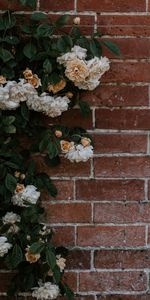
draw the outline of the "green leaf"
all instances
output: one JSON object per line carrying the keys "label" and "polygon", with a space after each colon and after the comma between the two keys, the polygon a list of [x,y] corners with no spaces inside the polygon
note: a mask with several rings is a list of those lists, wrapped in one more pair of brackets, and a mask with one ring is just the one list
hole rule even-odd
{"label": "green leaf", "polygon": [[36,242],[32,244],[29,249],[31,253],[36,254],[37,253],[41,253],[44,249],[45,246],[44,243],[40,242]]}
{"label": "green leaf", "polygon": [[13,176],[11,174],[7,174],[6,178],[5,179],[5,185],[8,190],[13,193],[16,187],[17,183],[17,179]]}
{"label": "green leaf", "polygon": [[42,140],[39,145],[39,149],[41,152],[45,150],[45,148],[46,150],[50,141],[50,138],[47,134]]}
{"label": "green leaf", "polygon": [[16,127],[13,125],[9,125],[11,126],[4,127],[4,131],[7,133],[13,134],[16,133]]}
{"label": "green leaf", "polygon": [[46,19],[48,17],[46,13],[42,12],[34,12],[33,14],[32,12],[31,19],[37,21],[44,19]]}
{"label": "green leaf", "polygon": [[48,248],[47,247],[46,254],[46,261],[49,266],[50,266],[51,270],[53,270],[55,268],[56,264],[56,257],[54,253],[51,251],[53,250],[51,250]]}
{"label": "green leaf", "polygon": [[56,27],[61,27],[67,24],[69,20],[70,16],[69,18],[69,15],[62,15],[64,16],[60,16],[55,23]]}
{"label": "green leaf", "polygon": [[58,155],[59,151],[57,144],[52,142],[49,142],[47,149],[48,153],[48,154],[50,158],[51,159],[56,156]]}
{"label": "green leaf", "polygon": [[6,36],[3,40],[3,41],[8,43],[9,44],[15,45],[19,43],[19,39],[15,36]]}
{"label": "green leaf", "polygon": [[72,290],[71,290],[67,284],[64,284],[63,287],[65,292],[65,296],[66,295],[68,300],[73,300],[74,298],[74,294]]}
{"label": "green leaf", "polygon": [[3,48],[0,48],[0,57],[3,61],[4,63],[10,60],[11,59],[13,59],[13,56],[10,51],[7,50]]}
{"label": "green leaf", "polygon": [[23,255],[21,247],[17,244],[15,244],[13,248],[12,255],[12,264],[13,268],[16,268],[17,267],[19,263],[23,261]]}
{"label": "green leaf", "polygon": [[89,106],[88,103],[87,103],[84,101],[79,101],[80,110],[82,115],[86,117],[87,115],[88,117],[91,111]]}
{"label": "green leaf", "polygon": [[49,59],[45,59],[44,64],[43,62],[43,67],[46,72],[47,73],[51,73],[52,71],[52,65],[50,60]]}
{"label": "green leaf", "polygon": [[29,119],[29,110],[26,104],[27,103],[22,103],[21,106],[21,114],[24,119],[28,121]]}
{"label": "green leaf", "polygon": [[102,43],[113,53],[117,56],[120,56],[121,54],[119,47],[114,43],[110,41],[103,41]]}
{"label": "green leaf", "polygon": [[62,276],[62,272],[61,274],[59,267],[58,268],[57,264],[53,270],[55,280],[57,284],[59,284]]}
{"label": "green leaf", "polygon": [[30,59],[34,57],[36,55],[37,51],[37,48],[36,47],[33,43],[29,43],[24,47],[23,52],[26,57]]}
{"label": "green leaf", "polygon": [[6,125],[10,125],[15,121],[15,117],[13,116],[6,116],[3,120],[3,124]]}
{"label": "green leaf", "polygon": [[93,56],[96,57],[94,56],[98,57],[101,57],[102,51],[102,50],[101,46],[99,42],[95,40],[91,40],[90,43],[90,50]]}
{"label": "green leaf", "polygon": [[40,37],[47,37],[51,35],[52,35],[53,31],[54,31],[54,27],[49,25],[50,24],[42,24],[38,26],[37,31],[37,35]]}

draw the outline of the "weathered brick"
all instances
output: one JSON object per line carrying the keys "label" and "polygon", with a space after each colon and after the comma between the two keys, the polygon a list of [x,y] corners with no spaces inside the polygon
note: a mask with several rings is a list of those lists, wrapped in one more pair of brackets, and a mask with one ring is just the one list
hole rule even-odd
{"label": "weathered brick", "polygon": [[130,178],[134,178],[149,177],[150,171],[150,158],[148,157],[102,157],[98,158],[95,158],[94,162],[95,174],[97,176],[107,178],[107,177],[122,178],[126,178],[124,177]]}
{"label": "weathered brick", "polygon": [[13,11],[17,11],[21,10],[22,11],[27,10],[31,10],[31,7],[30,6],[26,7],[28,6],[23,6],[19,4],[19,1],[15,0],[16,1],[4,0],[0,0],[0,10],[7,10],[9,9]]}
{"label": "weathered brick", "polygon": [[[149,20],[149,16],[145,16],[139,15],[141,16],[133,15],[98,15],[97,21],[98,25],[98,29],[102,34],[106,35],[106,34],[111,36],[115,35],[115,36],[119,35],[120,36],[134,36],[138,38],[137,40],[137,44],[140,36],[144,37],[148,37],[150,33]],[[144,44],[144,39],[143,42]],[[141,52],[142,54],[142,49]]]}
{"label": "weathered brick", "polygon": [[88,246],[95,247],[93,246],[104,247],[122,247],[127,246],[125,247],[132,246],[144,246],[145,244],[145,227],[143,226],[80,226],[82,227],[78,227],[77,236],[77,244],[80,246]]}
{"label": "weathered brick", "polygon": [[93,137],[94,145],[94,152],[102,154],[103,153],[146,153],[147,151],[147,135],[124,134],[120,133],[114,134],[113,133],[109,134],[95,134],[91,137]]}
{"label": "weathered brick", "polygon": [[56,197],[54,198],[49,195],[48,194],[48,193],[43,192],[41,199],[42,197],[42,201],[48,201],[52,200],[52,199],[57,201],[58,200],[67,200],[69,201],[73,199],[73,190],[74,186],[73,181],[69,180],[53,180],[53,182],[57,189],[58,193]]}
{"label": "weathered brick", "polygon": [[11,280],[12,280],[15,275],[14,273],[4,272],[0,272],[0,293],[8,292],[7,291],[7,290]]}
{"label": "weathered brick", "polygon": [[74,8],[74,0],[60,0],[54,1],[44,0],[40,0],[40,10],[51,11],[57,11],[61,10],[64,11],[73,10]]}
{"label": "weathered brick", "polygon": [[50,223],[84,223],[91,222],[91,206],[90,204],[76,203],[71,203],[69,204],[48,204],[46,205],[46,209],[47,221]]}
{"label": "weathered brick", "polygon": [[73,247],[75,244],[75,230],[73,226],[57,226],[59,227],[54,227],[52,228],[54,233],[52,240],[54,244],[54,245],[59,247],[61,245],[64,247]]}
{"label": "weathered brick", "polygon": [[147,294],[143,295],[139,294],[141,295],[130,295],[119,294],[115,295],[110,295],[98,296],[97,300],[148,300],[150,299],[150,295]]}
{"label": "weathered brick", "polygon": [[148,93],[148,87],[146,86],[110,86],[102,85],[102,84],[94,90],[92,94],[87,92],[83,92],[82,99],[88,101],[89,104],[93,106],[102,106],[115,107],[120,106],[118,107],[137,106],[148,106],[148,100],[149,102]]}
{"label": "weathered brick", "polygon": [[97,128],[110,129],[137,129],[149,130],[150,128],[150,110],[148,109],[139,109],[141,110],[135,109],[112,109],[114,110],[108,109],[97,109],[96,112],[96,126]]}
{"label": "weathered brick", "polygon": [[95,291],[99,292],[103,291],[107,292],[118,291],[136,291],[140,292],[141,291],[145,291],[147,288],[147,277],[145,273],[143,272],[131,272],[127,271],[125,272],[92,272],[88,272],[80,273],[80,288],[79,286],[80,291]]}
{"label": "weathered brick", "polygon": [[102,1],[92,0],[82,0],[78,1],[78,9],[82,11],[90,10],[99,12],[106,11],[118,11],[123,12],[134,11],[132,12],[141,11],[145,11],[146,9],[146,5],[144,0],[134,0],[130,1],[130,0],[125,1],[121,0],[106,0]]}
{"label": "weathered brick", "polygon": [[75,249],[75,250],[70,251],[68,256],[67,257],[67,269],[90,269],[90,262],[91,258],[90,251],[87,251]]}
{"label": "weathered brick", "polygon": [[141,268],[150,268],[150,250],[120,250],[114,249],[116,250],[99,250],[95,251],[94,256],[94,264],[95,268],[104,269],[132,269]]}
{"label": "weathered brick", "polygon": [[[111,67],[109,71],[102,77],[102,82],[116,82],[121,83],[121,82],[125,83],[136,82],[149,82],[150,80],[150,63],[148,62],[131,62],[120,61],[111,63]],[[142,73],[142,77],[141,75]]]}
{"label": "weathered brick", "polygon": [[70,272],[65,272],[63,276],[63,281],[67,284],[68,284],[71,289],[75,292],[77,291],[77,273],[69,271]]}
{"label": "weathered brick", "polygon": [[116,224],[122,223],[120,224],[133,223],[140,223],[138,222],[150,223],[150,204],[148,203],[134,203],[136,204],[130,203],[119,203],[113,202],[111,203],[96,203],[94,206],[94,222],[97,223],[112,223]]}
{"label": "weathered brick", "polygon": [[106,200],[113,201],[127,201],[131,200],[136,201],[143,200],[144,198],[144,181],[140,180],[97,180],[93,179],[95,180],[80,180],[76,182],[77,196],[76,194],[77,199],[81,200],[90,201],[95,201],[93,200],[100,201]]}

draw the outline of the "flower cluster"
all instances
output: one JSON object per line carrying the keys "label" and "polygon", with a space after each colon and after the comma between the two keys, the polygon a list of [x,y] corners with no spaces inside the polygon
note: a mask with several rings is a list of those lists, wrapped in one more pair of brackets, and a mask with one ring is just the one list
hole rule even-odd
{"label": "flower cluster", "polygon": [[71,50],[71,52],[66,53],[61,56],[57,58],[57,62],[65,67],[65,74],[68,79],[73,82],[75,86],[76,86],[80,89],[87,90],[94,90],[100,83],[100,79],[105,72],[109,70],[110,66],[110,62],[109,62],[108,58],[104,57],[99,58],[95,57],[89,60],[86,60],[87,52],[87,50],[79,46],[75,45]]}
{"label": "flower cluster", "polygon": [[28,206],[30,204],[36,204],[40,196],[40,192],[38,191],[37,190],[35,186],[31,185],[27,185],[26,187],[22,184],[17,184],[16,190],[15,193],[12,198],[12,203],[15,205],[22,207]]}
{"label": "flower cluster", "polygon": [[85,137],[81,138],[81,143],[79,144],[75,144],[74,142],[70,142],[65,140],[61,140],[60,145],[61,143],[61,147],[62,153],[64,153],[66,158],[70,160],[72,162],[85,162],[89,159],[93,157],[93,147],[91,144],[91,140],[88,138]]}
{"label": "flower cluster", "polygon": [[2,257],[6,254],[7,254],[9,250],[12,246],[12,244],[10,244],[5,236],[0,236],[0,257]]}
{"label": "flower cluster", "polygon": [[39,287],[32,288],[34,289],[34,290],[32,294],[32,298],[33,297],[37,298],[37,300],[45,300],[56,299],[58,297],[59,293],[59,287],[57,285],[50,283],[52,282],[47,282],[45,283],[39,282]]}

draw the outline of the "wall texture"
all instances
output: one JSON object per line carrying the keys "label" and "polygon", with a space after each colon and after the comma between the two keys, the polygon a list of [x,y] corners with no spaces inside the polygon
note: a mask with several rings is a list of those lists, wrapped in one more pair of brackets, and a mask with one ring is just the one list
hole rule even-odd
{"label": "wall texture", "polygon": [[[91,94],[84,94],[84,99],[88,100],[92,108],[92,113],[89,119],[81,119],[79,111],[75,110],[71,113],[65,113],[58,120],[67,125],[84,125],[93,136],[95,144],[95,157],[90,163],[76,164],[71,164],[64,160],[59,168],[46,170],[54,179],[59,189],[57,200],[45,198],[44,204],[47,209],[49,221],[56,230],[55,243],[74,248],[69,257],[68,270],[65,276],[78,296],[77,300],[150,300],[150,293],[148,296],[149,284],[150,256],[150,156],[150,145],[149,141],[150,125],[149,93],[150,75],[150,0],[39,0],[36,8],[47,12],[55,18],[56,14],[68,13],[73,16],[77,14],[81,16],[81,22],[83,33],[90,34],[98,28],[106,38],[116,41],[120,46],[122,53],[122,57],[117,59],[109,53],[109,57],[112,59],[111,70],[103,78],[101,86]],[[0,291],[4,293],[8,274],[0,272]],[[0,0],[0,9],[5,9],[10,1]],[[18,6],[14,4],[14,10],[21,10]],[[41,162],[40,167],[47,169]],[[1,296],[0,300],[7,299]]]}

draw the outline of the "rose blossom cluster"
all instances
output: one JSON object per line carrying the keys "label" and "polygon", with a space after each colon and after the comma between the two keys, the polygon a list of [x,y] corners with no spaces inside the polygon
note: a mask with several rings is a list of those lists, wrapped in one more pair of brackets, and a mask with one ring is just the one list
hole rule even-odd
{"label": "rose blossom cluster", "polygon": [[6,253],[7,255],[8,251],[12,246],[12,244],[10,244],[5,236],[0,236],[0,257],[3,257]]}
{"label": "rose blossom cluster", "polygon": [[13,195],[11,200],[13,204],[22,207],[26,207],[30,204],[31,204],[35,205],[37,202],[40,196],[40,192],[38,191],[34,185],[27,185],[26,187],[22,184],[17,183],[16,189],[14,195]]}
{"label": "rose blossom cluster", "polygon": [[[0,109],[5,110],[14,110],[19,107],[21,102],[26,102],[29,109],[34,111],[41,112],[50,117],[56,117],[61,115],[64,111],[68,110],[68,105],[70,101],[67,96],[60,97],[62,96],[51,96],[47,93],[43,93],[39,96],[36,89],[41,85],[41,81],[36,74],[32,74],[31,70],[27,68],[23,73],[25,78],[24,79],[20,79],[18,83],[15,81],[6,81],[6,78],[1,75],[0,78]],[[48,86],[48,90],[53,92],[54,94],[66,86],[61,79],[60,84],[50,86],[52,87]]]}
{"label": "rose blossom cluster", "polygon": [[85,162],[89,159],[93,157],[93,146],[91,145],[91,141],[89,138],[85,137],[81,138],[81,143],[79,144],[75,144],[74,142],[70,142],[65,140],[61,140],[60,142],[61,148],[62,153],[64,153],[66,158],[70,160],[72,162]]}
{"label": "rose blossom cluster", "polygon": [[19,231],[19,227],[15,224],[18,223],[19,223],[21,219],[21,217],[15,213],[11,212],[7,212],[5,215],[5,216],[2,217],[2,221],[5,226],[6,224],[10,225],[10,228],[8,229],[8,233],[17,233]]}
{"label": "rose blossom cluster", "polygon": [[39,300],[37,299],[44,300],[56,299],[58,297],[59,293],[59,287],[57,285],[50,283],[52,282],[48,282],[42,283],[41,280],[39,283],[39,287],[37,287],[33,288],[34,292],[33,290],[32,297],[38,298],[36,299]]}
{"label": "rose blossom cluster", "polygon": [[71,52],[66,53],[61,56],[57,58],[57,62],[65,67],[65,76],[74,83],[74,85],[78,87],[79,89],[88,90],[94,90],[100,83],[100,79],[105,72],[109,70],[110,66],[110,62],[108,58],[106,57],[100,57],[102,58],[95,57],[89,60],[86,60],[87,54],[87,50],[77,45],[75,45],[71,50]]}

